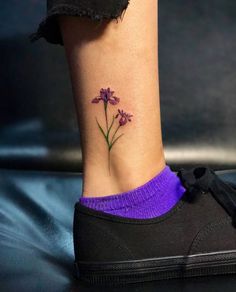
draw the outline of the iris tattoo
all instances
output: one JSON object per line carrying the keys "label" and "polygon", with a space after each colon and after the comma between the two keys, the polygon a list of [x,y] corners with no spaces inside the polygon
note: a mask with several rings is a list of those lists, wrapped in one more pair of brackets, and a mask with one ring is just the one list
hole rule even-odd
{"label": "iris tattoo", "polygon": [[[131,117],[133,117],[133,115],[125,112],[119,108],[115,116],[114,113],[112,117],[109,122],[108,111],[108,106],[109,104],[113,106],[117,105],[120,101],[120,98],[114,96],[114,91],[112,91],[109,87],[106,89],[101,88],[100,91],[100,95],[93,98],[91,102],[95,104],[97,104],[101,101],[103,104],[105,119],[106,129],[104,130],[103,128],[96,118],[96,120],[98,127],[102,134],[106,142],[108,150],[108,164],[109,174],[110,172],[110,152],[115,143],[124,135],[124,133],[118,134],[119,129],[127,124],[127,122],[131,122]],[[119,120],[115,120],[118,119],[119,117]]]}

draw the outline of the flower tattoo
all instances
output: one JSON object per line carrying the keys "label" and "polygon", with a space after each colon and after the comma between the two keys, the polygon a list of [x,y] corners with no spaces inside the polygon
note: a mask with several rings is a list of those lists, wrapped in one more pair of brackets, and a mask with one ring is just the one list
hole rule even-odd
{"label": "flower tattoo", "polygon": [[[97,124],[107,144],[108,150],[108,164],[109,174],[110,172],[110,152],[115,143],[117,142],[119,138],[125,134],[123,133],[117,136],[117,133],[120,128],[127,124],[127,122],[131,122],[131,117],[133,117],[134,116],[128,113],[127,113],[120,109],[118,109],[118,113],[114,116],[113,114],[113,116],[110,123],[109,122],[107,108],[108,110],[108,104],[115,105],[116,105],[120,102],[120,98],[114,96],[114,91],[111,91],[109,87],[106,89],[101,88],[100,91],[100,95],[93,98],[91,102],[96,104],[102,101],[104,108],[105,120],[106,126],[106,130],[103,129],[103,128],[98,121],[96,117],[96,120]],[[114,134],[111,134],[115,121],[118,117],[120,117],[118,123],[118,124],[113,133]]]}
{"label": "flower tattoo", "polygon": [[131,121],[131,119],[129,119],[133,116],[130,114],[126,113],[122,110],[118,109],[118,114],[114,117],[117,118],[118,118],[119,114],[121,117],[119,121],[120,126],[124,126],[127,122],[127,121]]}
{"label": "flower tattoo", "polygon": [[104,89],[102,88],[100,91],[100,96],[96,97],[92,100],[92,103],[99,103],[100,100],[104,101],[103,102],[107,104],[108,102],[113,105],[115,105],[121,100],[117,97],[113,96],[114,92],[115,91],[111,91],[110,88]]}

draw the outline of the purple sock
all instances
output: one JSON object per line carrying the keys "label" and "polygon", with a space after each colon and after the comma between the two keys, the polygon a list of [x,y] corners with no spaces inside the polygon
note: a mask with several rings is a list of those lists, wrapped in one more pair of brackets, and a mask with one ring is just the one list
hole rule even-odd
{"label": "purple sock", "polygon": [[159,174],[143,185],[129,191],[123,193],[100,197],[82,197],[79,199],[80,203],[90,208],[119,216],[132,218],[145,219],[156,217],[164,214],[174,207],[181,198],[185,190],[179,178],[175,173],[171,171],[170,167],[167,165]]}

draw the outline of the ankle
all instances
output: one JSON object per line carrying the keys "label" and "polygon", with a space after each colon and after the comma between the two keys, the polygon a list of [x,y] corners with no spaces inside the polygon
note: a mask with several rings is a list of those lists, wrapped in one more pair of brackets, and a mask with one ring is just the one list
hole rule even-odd
{"label": "ankle", "polygon": [[150,180],[164,169],[166,165],[164,158],[160,159],[155,163],[154,162],[137,167],[134,166],[130,167],[126,166],[121,170],[113,168],[111,170],[111,175],[104,175],[102,171],[91,169],[85,170],[83,178],[83,186],[82,197],[98,197],[105,196],[122,193],[136,188],[144,184]]}

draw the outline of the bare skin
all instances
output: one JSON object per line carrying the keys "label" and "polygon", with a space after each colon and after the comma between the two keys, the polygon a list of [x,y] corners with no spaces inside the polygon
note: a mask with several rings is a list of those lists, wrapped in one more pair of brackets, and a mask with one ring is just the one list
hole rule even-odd
{"label": "bare skin", "polygon": [[[69,67],[81,138],[83,161],[83,187],[82,196],[87,197],[104,196],[119,193],[133,189],[144,184],[160,172],[166,166],[162,142],[160,112],[159,90],[158,53],[158,12],[157,8],[158,2],[154,0],[145,1],[141,0],[132,0],[129,5],[122,20],[106,20],[99,24],[85,17],[77,17],[60,15],[59,20],[67,59]],[[131,115],[130,120],[120,127],[121,113],[115,119],[108,137],[110,142],[118,126],[119,128],[115,138],[122,134],[109,151],[109,144],[98,125],[97,121],[106,134],[113,119],[119,113],[118,109]],[[100,98],[100,89],[109,89],[114,92],[113,96],[119,98],[119,102],[115,104],[107,103],[107,114],[104,110],[104,100],[92,102],[95,97]]]}

